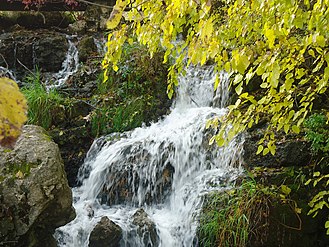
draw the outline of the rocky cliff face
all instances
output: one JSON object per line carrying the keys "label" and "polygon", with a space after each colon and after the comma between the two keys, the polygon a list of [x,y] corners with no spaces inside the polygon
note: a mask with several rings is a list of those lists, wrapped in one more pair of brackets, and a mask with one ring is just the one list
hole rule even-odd
{"label": "rocky cliff face", "polygon": [[46,246],[57,246],[52,236],[55,229],[69,222],[75,217],[75,213],[72,207],[72,194],[67,182],[64,166],[59,151],[58,146],[53,142],[42,128],[37,126],[28,125],[24,126],[22,134],[18,140],[13,150],[5,149],[0,146],[0,245],[5,246]]}
{"label": "rocky cliff face", "polygon": [[44,72],[56,72],[60,70],[68,49],[68,42],[64,34],[53,31],[35,30],[33,31],[21,29],[15,31],[6,33],[0,35],[0,66],[11,69],[15,71],[19,79],[21,79],[36,68]]}

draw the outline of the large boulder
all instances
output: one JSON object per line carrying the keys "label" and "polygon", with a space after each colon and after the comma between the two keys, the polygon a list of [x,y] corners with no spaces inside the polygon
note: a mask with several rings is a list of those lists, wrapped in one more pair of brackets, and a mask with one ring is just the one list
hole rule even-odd
{"label": "large boulder", "polygon": [[28,125],[23,127],[22,135],[19,138],[13,150],[7,149],[0,147],[0,240],[0,245],[7,246],[46,246],[56,246],[56,243],[52,236],[56,228],[66,224],[74,218],[75,214],[72,204],[72,194],[67,182],[64,166],[59,151],[58,146],[53,142],[42,128],[37,126]]}
{"label": "large boulder", "polygon": [[104,216],[91,232],[89,240],[89,247],[101,247],[105,246],[110,247],[115,247],[119,246],[119,243],[122,237],[122,229],[108,218],[108,217]]}

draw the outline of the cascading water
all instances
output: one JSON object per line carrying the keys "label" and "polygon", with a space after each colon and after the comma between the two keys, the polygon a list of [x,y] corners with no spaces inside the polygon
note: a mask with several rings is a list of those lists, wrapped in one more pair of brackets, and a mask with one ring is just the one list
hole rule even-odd
{"label": "cascading water", "polygon": [[[210,191],[224,189],[234,180],[241,171],[239,167],[242,147],[235,140],[226,148],[209,147],[208,142],[211,132],[205,129],[206,120],[214,116],[226,114],[224,109],[210,107],[213,100],[213,85],[215,76],[211,67],[205,68],[188,68],[185,77],[181,76],[175,103],[170,114],[162,120],[148,127],[138,128],[131,132],[121,134],[119,138],[114,135],[103,137],[95,141],[88,153],[86,160],[80,171],[79,178],[82,184],[80,188],[73,188],[74,204],[77,215],[76,219],[70,223],[58,229],[55,235],[60,246],[88,246],[88,238],[94,226],[98,223],[102,216],[106,216],[122,228],[124,234],[119,246],[156,246],[169,247],[196,246],[197,217],[202,205],[204,195]],[[141,231],[138,224],[134,219],[142,207],[149,220],[153,222],[156,230],[148,229]],[[222,99],[228,98],[222,95]],[[222,79],[226,78],[223,74]]]}
{"label": "cascading water", "polygon": [[0,77],[7,77],[17,82],[19,82],[19,81],[16,77],[14,72],[11,70],[7,68],[0,66]]}
{"label": "cascading water", "polygon": [[65,60],[63,61],[62,68],[60,71],[52,75],[52,78],[50,79],[46,82],[47,88],[51,88],[58,87],[62,85],[67,81],[69,77],[78,71],[79,62],[78,51],[78,50],[73,39],[76,37],[72,36],[67,36],[67,38],[69,45]]}

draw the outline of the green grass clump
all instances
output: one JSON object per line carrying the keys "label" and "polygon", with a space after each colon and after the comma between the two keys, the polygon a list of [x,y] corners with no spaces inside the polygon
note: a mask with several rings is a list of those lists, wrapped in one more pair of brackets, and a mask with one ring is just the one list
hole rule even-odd
{"label": "green grass clump", "polygon": [[268,224],[269,206],[271,195],[267,187],[262,188],[253,180],[245,180],[238,188],[224,192],[218,192],[211,195],[207,199],[200,218],[200,225],[198,230],[199,246],[210,247],[218,246],[223,247],[241,247],[246,246],[252,237],[259,239],[262,235],[266,234],[266,227]]}
{"label": "green grass clump", "polygon": [[40,73],[36,72],[36,73],[26,78],[26,82],[27,86],[23,87],[22,91],[26,98],[28,103],[28,123],[37,125],[41,126],[46,129],[50,128],[52,123],[55,111],[60,107],[64,99],[55,89],[49,89],[49,92],[42,83],[40,77]]}

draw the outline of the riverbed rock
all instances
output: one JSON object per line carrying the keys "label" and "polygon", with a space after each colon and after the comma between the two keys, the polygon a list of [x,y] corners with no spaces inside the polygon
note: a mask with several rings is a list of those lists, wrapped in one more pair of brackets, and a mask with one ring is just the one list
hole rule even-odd
{"label": "riverbed rock", "polygon": [[118,247],[120,241],[122,237],[122,229],[107,217],[105,216],[103,217],[102,217],[99,223],[95,226],[90,235],[89,242],[89,247],[105,247],[103,246],[112,247]]}
{"label": "riverbed rock", "polygon": [[157,233],[155,224],[154,223],[143,209],[138,209],[133,216],[133,224],[137,226],[137,234],[139,235],[143,242],[144,246],[151,246],[155,247],[159,245],[159,237]]}
{"label": "riverbed rock", "polygon": [[162,203],[169,194],[172,187],[173,175],[175,171],[174,167],[168,162],[168,156],[170,151],[173,151],[173,145],[163,143],[159,151],[161,155],[158,159],[154,159],[149,151],[143,147],[143,143],[135,143],[135,144],[127,146],[121,151],[122,157],[114,162],[109,167],[105,178],[106,182],[102,190],[99,195],[102,204],[113,205],[124,203],[131,203],[135,205],[141,204]]}
{"label": "riverbed rock", "polygon": [[92,36],[84,36],[80,41],[77,48],[78,48],[79,52],[79,61],[84,63],[85,62],[86,62],[88,58],[90,58],[94,53],[94,55],[97,54],[97,47]]}
{"label": "riverbed rock", "polygon": [[60,155],[58,147],[50,138],[42,128],[37,126],[27,125],[23,127],[22,134],[17,141],[13,150],[7,149],[0,147],[0,237],[0,245],[7,246],[56,246],[56,242],[52,236],[56,228],[66,224],[75,217],[75,212],[72,206],[72,194],[67,182],[64,166]]}

